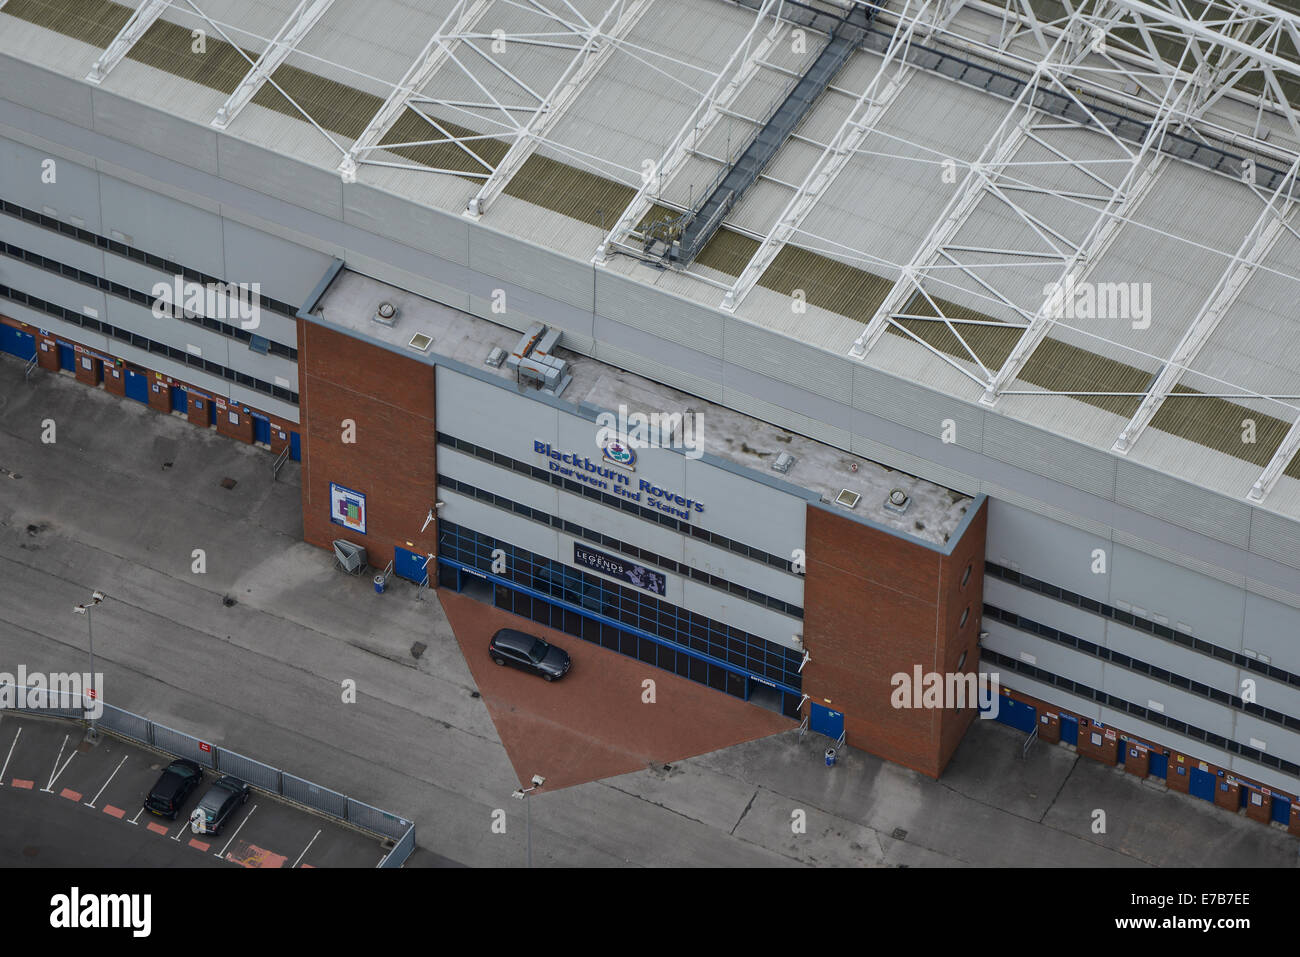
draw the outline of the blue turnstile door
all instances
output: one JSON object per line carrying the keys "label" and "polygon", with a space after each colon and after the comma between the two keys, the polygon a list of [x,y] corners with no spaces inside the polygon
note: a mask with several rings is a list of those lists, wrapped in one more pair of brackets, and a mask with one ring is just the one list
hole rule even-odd
{"label": "blue turnstile door", "polygon": [[837,741],[844,732],[844,714],[816,703],[811,703],[810,718],[810,727],[813,731],[824,735]]}
{"label": "blue turnstile door", "polygon": [[398,547],[396,547],[394,558],[394,573],[406,579],[419,584],[424,581],[428,572],[425,564],[429,556]]}
{"label": "blue turnstile door", "polygon": [[148,405],[148,376],[127,367],[124,371],[125,381],[125,392],[126,396]]}
{"label": "blue turnstile door", "polygon": [[59,357],[60,369],[68,371],[76,372],[76,364],[75,351],[72,345],[58,342],[57,347]]}
{"label": "blue turnstile door", "polygon": [[24,360],[30,360],[36,356],[36,348],[34,336],[19,329],[0,323],[0,351],[12,354]]}
{"label": "blue turnstile door", "polygon": [[258,443],[263,443],[269,445],[271,441],[271,432],[269,418],[252,412],[251,416],[254,424],[254,441]]}
{"label": "blue turnstile door", "polygon": [[300,437],[299,433],[295,431],[290,431],[290,458],[295,461],[301,461],[301,456]]}
{"label": "blue turnstile door", "polygon": [[170,390],[171,406],[172,411],[188,413],[188,391],[182,386],[172,385]]}
{"label": "blue turnstile door", "polygon": [[1200,770],[1193,767],[1190,772],[1189,790],[1191,794],[1211,802],[1215,801],[1215,792],[1216,780],[1214,775],[1209,772]]}
{"label": "blue turnstile door", "polygon": [[1060,734],[1062,743],[1078,746],[1078,722],[1077,718],[1068,715],[1062,714],[1060,718]]}

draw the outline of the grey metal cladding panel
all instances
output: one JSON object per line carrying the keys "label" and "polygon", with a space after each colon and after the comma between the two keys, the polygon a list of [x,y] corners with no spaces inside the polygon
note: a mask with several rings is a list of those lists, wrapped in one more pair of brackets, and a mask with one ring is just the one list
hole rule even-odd
{"label": "grey metal cladding panel", "polygon": [[984,584],[984,601],[991,605],[1020,615],[1096,644],[1102,644],[1105,639],[1106,620],[1099,616],[1032,591],[995,577],[986,577]]}
{"label": "grey metal cladding panel", "polygon": [[664,557],[681,561],[684,555],[684,537],[675,531],[624,512],[613,510],[594,501],[566,491],[558,491],[555,514],[565,519],[629,542],[636,542],[639,546]]}
{"label": "grey metal cladding panel", "polygon": [[623,324],[689,347],[710,356],[722,357],[724,315],[623,276],[597,270],[597,337],[601,338],[602,318]]}
{"label": "grey metal cladding panel", "polygon": [[824,443],[841,448],[849,448],[852,434],[846,429],[830,426],[820,419],[815,419],[794,411],[783,405],[778,405],[726,386],[723,390],[723,403],[730,408]]}
{"label": "grey metal cladding panel", "polygon": [[5,98],[13,102],[89,129],[94,126],[90,87],[83,83],[6,55],[0,55],[0,90]]}
{"label": "grey metal cladding panel", "polygon": [[669,386],[714,402],[722,402],[722,387],[716,380],[686,373],[672,366],[665,365],[646,358],[639,353],[611,345],[603,341],[596,341],[592,355],[601,361],[614,366],[641,374]]}
{"label": "grey metal cladding panel", "polygon": [[1246,579],[1241,573],[1228,571],[1216,565],[1201,561],[1183,552],[1157,545],[1118,529],[1112,531],[1112,538],[1115,543],[1125,545],[1132,549],[1215,580],[1240,588],[1245,586]]}
{"label": "grey metal cladding panel", "polygon": [[[566,561],[558,546],[558,531],[535,523],[518,521],[516,516],[456,492],[444,491],[441,496],[445,504],[438,516],[442,519],[471,528],[489,536],[512,543],[547,558]],[[571,551],[567,563],[572,564]]]}
{"label": "grey metal cladding panel", "polygon": [[[1023,655],[1030,654],[1034,666],[1095,688],[1101,686],[1103,661],[1073,649],[1016,629],[995,620],[985,619],[982,626],[989,636],[981,640],[981,645],[1006,656],[1024,661]],[[1001,675],[1000,683],[1015,687],[1021,677],[1013,672]],[[998,672],[998,665],[987,670]]]}
{"label": "grey metal cladding panel", "polygon": [[[40,211],[47,206],[57,209],[59,218],[65,220],[74,216],[84,220],[86,228],[99,232],[100,210],[98,174],[92,169],[43,150],[5,138],[0,138],[0,196],[19,205]],[[49,159],[53,160],[54,183],[43,182],[44,168],[42,164]],[[0,222],[0,234],[8,229],[12,217],[5,216]]]}
{"label": "grey metal cladding panel", "polygon": [[[971,475],[938,465],[926,459],[920,458],[866,438],[856,432],[850,436],[850,451],[870,460],[938,484],[946,488],[973,495],[981,491],[979,479]],[[858,411],[855,415],[855,422],[860,421],[859,416],[864,417],[868,414]]]}
{"label": "grey metal cladding panel", "polygon": [[1122,653],[1231,694],[1240,694],[1237,666],[1115,622],[1106,622],[1106,646]]}
{"label": "grey metal cladding panel", "polygon": [[224,179],[309,210],[336,219],[342,219],[342,182],[338,175],[306,164],[277,153],[222,135],[218,140],[219,175]]}
{"label": "grey metal cladding panel", "polygon": [[[114,326],[182,350],[189,344],[201,347],[203,359],[217,362],[229,368],[232,364],[232,341],[221,334],[186,321],[165,316],[154,316],[149,309],[116,297],[108,297],[106,314],[100,315]],[[244,345],[235,341],[233,347],[247,351]]]}
{"label": "grey metal cladding panel", "polygon": [[[765,377],[783,381],[840,403],[849,404],[853,389],[853,369],[844,358],[744,321],[729,317],[724,320],[723,358],[728,363],[761,373]],[[729,373],[729,384],[745,387]]]}
{"label": "grey metal cladding panel", "polygon": [[444,269],[434,270],[441,261],[409,248],[401,258],[392,257],[392,261],[376,260],[356,250],[345,249],[340,256],[352,270],[459,309],[469,310],[469,297],[466,291],[463,266],[447,263]]}
{"label": "grey metal cladding panel", "polygon": [[945,420],[951,419],[955,425],[954,444],[977,452],[981,451],[985,412],[959,400],[905,381],[864,365],[853,364],[853,405],[858,409],[911,428],[933,437],[943,437]]}
{"label": "grey metal cladding panel", "polygon": [[12,318],[44,330],[57,337],[65,338],[102,351],[107,351],[110,340],[101,334],[59,319],[9,300],[0,300],[0,312]]}
{"label": "grey metal cladding panel", "polygon": [[[1257,508],[1252,510],[1253,514],[1250,538],[1250,550],[1256,554],[1300,569],[1300,524]],[[1297,576],[1296,590],[1300,592],[1300,576]]]}
{"label": "grey metal cladding panel", "polygon": [[222,224],[225,265],[224,279],[229,282],[260,284],[262,294],[296,306],[300,305],[314,288],[332,261],[332,257],[224,218]]}
{"label": "grey metal cladding panel", "polygon": [[94,118],[93,129],[97,132],[211,174],[218,174],[218,134],[213,130],[123,98],[98,87],[92,91]]}
{"label": "grey metal cladding panel", "polygon": [[534,452],[534,440],[556,443],[558,431],[558,413],[556,409],[515,393],[511,390],[458,373],[445,367],[438,367],[435,377],[438,427],[456,437],[504,454],[514,459],[542,465],[543,461]]}
{"label": "grey metal cladding panel", "polygon": [[593,266],[545,250],[535,245],[480,226],[471,226],[469,234],[469,265],[471,269],[526,287],[534,292],[579,308],[587,312],[593,312]]}
{"label": "grey metal cladding panel", "polygon": [[1207,762],[1212,762],[1219,767],[1228,767],[1232,754],[1212,747],[1201,740],[1178,734],[1163,726],[1142,720],[1128,713],[1106,707],[1098,709],[1098,720],[1111,727],[1121,728],[1125,732]]}
{"label": "grey metal cladding panel", "polygon": [[794,648],[793,634],[804,632],[802,622],[743,599],[704,585],[692,579],[679,579],[681,583],[682,605],[691,610],[788,648]]}
{"label": "grey metal cladding panel", "polygon": [[1245,580],[1245,586],[1248,592],[1287,606],[1294,609],[1300,609],[1300,595],[1247,576]]}
{"label": "grey metal cladding panel", "polygon": [[1300,611],[1258,595],[1248,593],[1246,597],[1243,648],[1269,657],[1274,665],[1296,673],[1300,673]]}
{"label": "grey metal cladding panel", "polygon": [[728,550],[724,550],[694,538],[684,538],[685,562],[693,567],[744,585],[762,593],[801,606],[803,602],[803,578],[782,571],[769,565],[758,563]]}
{"label": "grey metal cladding panel", "polygon": [[1053,480],[1107,499],[1114,497],[1116,463],[1113,456],[1081,445],[992,412],[984,417],[982,452],[986,455]]}
{"label": "grey metal cladding panel", "polygon": [[105,295],[97,289],[6,256],[0,258],[0,282],[28,294],[78,312],[88,305],[102,317],[105,311]]}
{"label": "grey metal cladding panel", "polygon": [[1256,702],[1264,707],[1276,709],[1288,715],[1300,718],[1300,690],[1282,682],[1259,675],[1253,672],[1243,670],[1236,688],[1226,689],[1235,694],[1242,694],[1242,687],[1240,681],[1249,678],[1255,682]]}
{"label": "grey metal cladding panel", "polygon": [[1093,552],[1100,547],[1109,558],[1111,545],[1106,540],[1014,506],[995,498],[990,498],[985,556],[994,563],[1005,564],[1009,560],[1031,576],[1100,601],[1109,599],[1109,574],[1095,574]]}
{"label": "grey metal cladding panel", "polygon": [[1250,746],[1250,739],[1254,738],[1265,743],[1265,752],[1295,763],[1300,763],[1300,737],[1284,728],[1270,722],[1265,722],[1249,714],[1237,712],[1233,739],[1246,746]]}
{"label": "grey metal cladding panel", "polygon": [[1286,774],[1274,768],[1250,760],[1233,754],[1227,767],[1240,777],[1252,780],[1272,788],[1293,794],[1300,793],[1300,778]]}
{"label": "grey metal cladding panel", "polygon": [[215,276],[223,276],[225,267],[220,217],[215,214],[112,177],[101,175],[102,233],[112,238],[111,231],[115,230],[129,237],[128,245]]}
{"label": "grey metal cladding panel", "polygon": [[0,236],[4,241],[57,261],[100,276],[104,275],[104,253],[96,246],[86,244],[71,237],[7,215],[0,215]]}
{"label": "grey metal cladding panel", "polygon": [[1165,715],[1220,735],[1232,737],[1234,711],[1227,706],[1154,680],[1142,674],[1108,663],[1103,663],[1103,690],[1145,708],[1148,701],[1153,700],[1163,705]]}
{"label": "grey metal cladding panel", "polygon": [[470,223],[462,217],[447,214],[360,183],[343,184],[343,221],[374,233],[413,246],[435,257],[463,266],[468,264],[468,238]]}
{"label": "grey metal cladding panel", "polygon": [[446,476],[469,484],[552,514],[556,513],[556,497],[560,492],[553,486],[536,481],[524,475],[440,444],[437,448],[437,469],[439,477]]}
{"label": "grey metal cladding panel", "polygon": [[1234,502],[1220,495],[1125,460],[1117,461],[1115,500],[1120,505],[1132,507],[1186,529],[1244,548],[1248,547],[1250,536],[1251,508],[1243,503]]}
{"label": "grey metal cladding panel", "polygon": [[[170,288],[174,288],[175,276],[141,263],[109,253],[104,255],[104,268],[101,275],[152,297],[156,283],[164,283]],[[260,309],[257,315],[258,325],[252,328],[260,335],[291,348],[297,348],[297,337],[296,320],[266,309]],[[226,321],[233,326],[240,326],[244,320],[232,317]],[[174,320],[192,327],[196,326],[184,320]]]}
{"label": "grey metal cladding panel", "polygon": [[1126,603],[1134,608],[1134,613],[1150,618],[1155,614],[1164,615],[1170,628],[1182,622],[1190,626],[1192,634],[1214,644],[1236,650],[1240,649],[1245,593],[1243,588],[1218,581],[1147,555],[1118,543],[1113,546],[1111,562],[1111,604]]}

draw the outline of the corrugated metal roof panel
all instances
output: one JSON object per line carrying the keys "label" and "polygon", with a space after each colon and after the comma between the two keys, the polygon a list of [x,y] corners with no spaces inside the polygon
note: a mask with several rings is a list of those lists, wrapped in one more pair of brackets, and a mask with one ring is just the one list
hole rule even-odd
{"label": "corrugated metal roof panel", "polygon": [[1204,489],[1126,460],[1118,460],[1115,501],[1121,505],[1131,506],[1184,528],[1245,548],[1249,545],[1252,508],[1243,503],[1234,503]]}

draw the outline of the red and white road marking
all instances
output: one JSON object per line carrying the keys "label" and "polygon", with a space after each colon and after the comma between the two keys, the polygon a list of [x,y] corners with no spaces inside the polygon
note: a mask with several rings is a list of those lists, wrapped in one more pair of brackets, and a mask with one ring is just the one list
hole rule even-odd
{"label": "red and white road marking", "polygon": [[3,777],[16,745],[18,739],[23,728],[19,727],[15,735],[4,764],[0,769],[0,786],[3,786]]}
{"label": "red and white road marking", "polygon": [[117,767],[105,782],[105,783],[90,802],[86,802],[88,806],[93,808],[95,803],[101,795],[116,774],[127,760],[127,756],[124,756]]}

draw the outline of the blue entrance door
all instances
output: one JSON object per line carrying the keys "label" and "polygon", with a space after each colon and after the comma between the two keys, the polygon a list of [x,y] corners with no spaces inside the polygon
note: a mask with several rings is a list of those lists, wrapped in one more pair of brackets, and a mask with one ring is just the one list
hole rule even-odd
{"label": "blue entrance door", "polygon": [[817,703],[812,703],[810,714],[810,728],[815,732],[822,734],[835,740],[839,739],[844,730],[844,716],[842,712],[836,711]]}
{"label": "blue entrance door", "polygon": [[61,369],[75,372],[75,352],[73,346],[62,342],[58,342],[57,346],[60,364]]}
{"label": "blue entrance door", "polygon": [[1289,824],[1290,818],[1291,803],[1288,799],[1274,792],[1271,813],[1271,820],[1285,825]]}
{"label": "blue entrance door", "polygon": [[1075,717],[1062,714],[1060,718],[1060,731],[1062,744],[1064,743],[1077,746],[1078,738],[1078,721]]}
{"label": "blue entrance door", "polygon": [[999,721],[1026,733],[1034,731],[1037,720],[1037,711],[1032,705],[1017,701],[1006,695],[999,695],[997,703],[998,709],[995,717]]}
{"label": "blue entrance door", "polygon": [[0,324],[0,350],[14,355],[25,360],[30,360],[36,355],[36,349],[34,336],[21,330],[4,324]]}
{"label": "blue entrance door", "polygon": [[1167,778],[1168,770],[1168,758],[1164,753],[1152,750],[1150,753],[1149,774],[1156,777],[1163,779]]}
{"label": "blue entrance door", "polygon": [[428,559],[427,555],[410,551],[398,546],[395,550],[394,563],[394,573],[406,579],[419,584],[425,580],[427,573],[425,564]]}
{"label": "blue entrance door", "polygon": [[260,443],[270,444],[271,438],[270,422],[267,417],[252,413],[252,417],[255,429],[254,437],[254,441]]}
{"label": "blue entrance door", "polygon": [[127,367],[124,372],[125,378],[125,396],[147,404],[148,402],[148,380],[145,375]]}
{"label": "blue entrance door", "polygon": [[1211,802],[1215,800],[1215,775],[1192,767],[1190,774],[1189,790],[1191,794]]}
{"label": "blue entrance door", "polygon": [[188,412],[188,391],[182,386],[173,385],[171,388],[171,410],[184,413]]}
{"label": "blue entrance door", "polygon": [[295,431],[290,431],[290,458],[295,461],[301,461],[300,440],[299,433]]}

